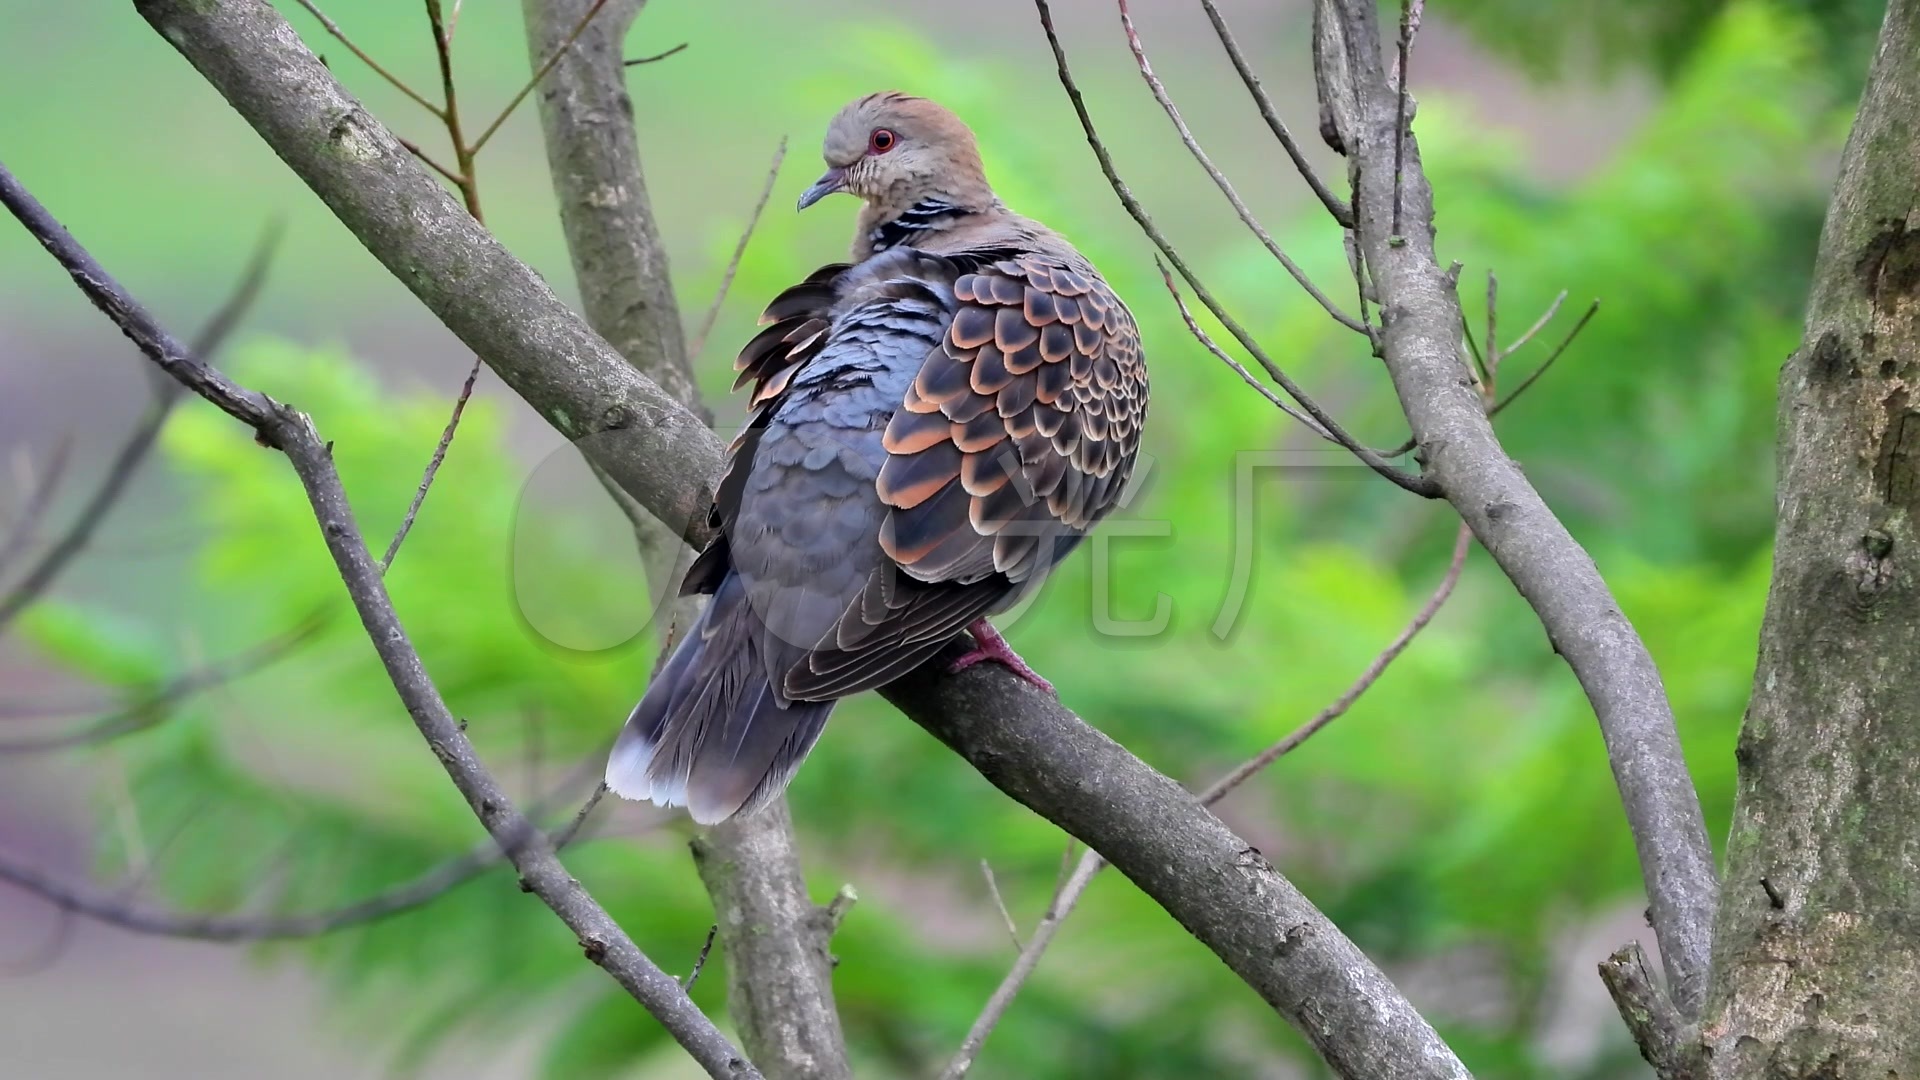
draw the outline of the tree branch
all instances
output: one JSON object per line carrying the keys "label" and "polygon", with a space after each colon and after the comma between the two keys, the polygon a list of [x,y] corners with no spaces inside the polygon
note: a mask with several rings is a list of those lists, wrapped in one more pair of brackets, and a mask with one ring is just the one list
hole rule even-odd
{"label": "tree branch", "polygon": [[[1198,795],[1202,804],[1213,805],[1263,769],[1292,751],[1346,712],[1378,680],[1414,639],[1434,618],[1456,588],[1470,548],[1471,534],[1463,524],[1459,529],[1449,567],[1438,586],[1393,641],[1388,644],[1338,698],[1275,743],[1209,785]],[[1086,851],[1070,874],[1063,875],[1043,916],[1029,940],[980,1013],[960,1047],[941,1074],[941,1080],[957,1080],[966,1075],[991,1032],[1001,1020],[1016,995],[1037,968],[1039,960],[1096,875],[1109,863],[1097,851]]]}
{"label": "tree branch", "polygon": [[1703,1065],[1698,1029],[1687,1025],[1670,999],[1654,980],[1640,944],[1632,943],[1616,951],[1598,965],[1599,975],[1642,1053],[1660,1080],[1690,1080],[1705,1073],[1697,1071]]}
{"label": "tree branch", "polygon": [[[171,709],[193,695],[261,670],[285,657],[310,640],[325,625],[327,614],[318,610],[286,632],[222,660],[180,674],[78,730],[53,735],[31,736],[0,740],[0,756],[46,752],[97,743],[150,728],[167,720]],[[0,717],[7,716],[7,710],[0,707]]]}
{"label": "tree branch", "polygon": [[1053,24],[1051,10],[1047,0],[1034,0],[1043,30],[1056,61],[1057,74],[1106,179],[1125,208],[1153,244],[1194,291],[1196,297],[1267,372],[1326,432],[1375,472],[1408,491],[1426,498],[1439,498],[1440,488],[1430,477],[1411,474],[1392,465],[1348,434],[1343,427],[1280,368],[1257,340],[1215,299],[1150,217],[1117,172],[1107,148],[1097,132],[1069,66]]}
{"label": "tree branch", "polygon": [[[502,860],[502,845],[490,839],[465,855],[437,866],[409,882],[355,903],[324,911],[301,914],[237,915],[185,913],[144,906],[123,890],[65,882],[33,866],[0,854],[0,879],[43,898],[64,913],[77,914],[136,933],[210,942],[230,943],[311,938],[373,922],[422,907],[475,878]],[[584,816],[584,807],[569,826],[555,831],[548,837],[556,850],[562,848]]]}
{"label": "tree branch", "polygon": [[1280,247],[1240,197],[1228,179],[1201,147],[1153,69],[1132,20],[1127,0],[1119,0],[1118,7],[1123,30],[1137,67],[1152,95],[1173,124],[1182,142],[1228,201],[1240,219],[1289,274],[1336,322],[1363,335],[1372,335],[1369,327],[1340,309]]}
{"label": "tree branch", "polygon": [[[1323,106],[1349,157],[1358,241],[1387,317],[1382,332],[1386,364],[1430,475],[1538,615],[1555,649],[1568,661],[1595,709],[1639,855],[1655,927],[1677,1005],[1696,1015],[1703,999],[1717,884],[1704,822],[1658,670],[1592,562],[1503,450],[1459,357],[1461,319],[1457,296],[1433,252],[1433,194],[1423,172],[1417,139],[1398,128],[1399,96],[1381,66],[1376,12],[1370,0],[1317,0],[1315,23],[1315,67]],[[1392,229],[1396,204],[1402,212],[1402,229]]]}
{"label": "tree branch", "polygon": [[[165,380],[156,382],[153,399],[116,454],[107,472],[70,525],[10,591],[0,598],[0,634],[24,610],[38,599],[73,559],[82,552],[153,447],[180,394],[177,385]],[[215,355],[257,299],[284,229],[277,221],[266,229],[233,291],[198,334],[193,345],[195,356]]]}
{"label": "tree branch", "polygon": [[787,149],[788,140],[784,135],[777,145],[768,169],[765,182],[726,266],[717,290],[704,315],[687,353],[690,359],[698,357],[702,351],[727,297],[755,230],[774,189]]}
{"label": "tree branch", "polygon": [[525,818],[482,762],[426,672],[394,610],[375,562],[358,528],[327,446],[305,415],[235,383],[194,356],[115,282],[8,172],[0,166],[0,203],[4,203],[61,263],[83,291],[167,374],[253,428],[261,444],[284,452],[306,491],[325,542],[371,641],[408,713],[482,824],[521,874],[522,885],[541,899],[579,937],[587,958],[604,969],[656,1018],[713,1077],[755,1077],[759,1075],[688,998],[677,982],[654,965],[563,866],[546,837]]}
{"label": "tree branch", "polygon": [[[704,418],[666,259],[647,195],[622,60],[623,41],[642,6],[641,0],[619,0],[600,11],[603,0],[523,0],[530,54],[556,58],[544,67],[540,113],[554,188],[588,323],[617,346],[632,365]],[[781,798],[758,813],[728,821],[693,843],[695,862],[714,903],[716,926],[727,960],[729,1011],[749,1055],[772,1080],[830,1080],[852,1076],[832,990],[828,939],[814,920],[786,802]],[[651,581],[678,583],[688,553],[673,533],[643,515],[635,527]],[[682,598],[670,611],[676,625],[689,625],[699,610],[699,598]],[[780,159],[777,153],[759,204],[765,206]]]}
{"label": "tree branch", "polygon": [[1352,224],[1351,208],[1328,188],[1308,162],[1291,132],[1279,116],[1272,101],[1240,49],[1237,40],[1218,10],[1214,0],[1201,0],[1203,8],[1236,71],[1252,97],[1263,119],[1303,178],[1337,223],[1350,228]]}
{"label": "tree branch", "polygon": [[512,256],[348,93],[264,0],[136,0],[136,9],[215,87],[384,265],[543,418],[686,540],[698,546],[708,537],[706,512],[723,460],[721,446],[705,425],[653,381],[641,375],[577,317],[536,273]]}
{"label": "tree branch", "polygon": [[748,1053],[773,1078],[827,1080],[852,1076],[831,985],[834,962],[828,949],[832,931],[816,913],[801,876],[797,846],[786,801],[780,798],[745,818],[719,826],[692,841],[691,849],[701,880],[712,897],[728,972],[728,1015],[739,1028]]}
{"label": "tree branch", "polygon": [[[583,440],[590,459],[605,466],[636,499],[698,543],[721,458],[719,441],[575,318],[534,275],[464,214],[432,177],[351,99],[261,0],[135,0],[140,11],[182,52],[382,262],[564,434]],[[1392,1079],[1465,1076],[1459,1062],[1378,969],[1265,861],[1185,791],[1004,669],[985,664],[948,678],[936,662],[887,689],[887,697],[1010,794],[1103,853],[1309,1037],[1343,1075]]]}

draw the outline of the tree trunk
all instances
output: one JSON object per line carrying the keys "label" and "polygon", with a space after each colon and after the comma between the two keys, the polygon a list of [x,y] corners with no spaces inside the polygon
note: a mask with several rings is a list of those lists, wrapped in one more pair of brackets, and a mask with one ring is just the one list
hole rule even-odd
{"label": "tree trunk", "polygon": [[1892,0],[1823,233],[1803,342],[1781,373],[1777,548],[1752,698],[1737,748],[1739,783],[1720,908],[1700,1071],[1712,1077],[1900,1080],[1920,1076],[1920,308],[1920,0]]}

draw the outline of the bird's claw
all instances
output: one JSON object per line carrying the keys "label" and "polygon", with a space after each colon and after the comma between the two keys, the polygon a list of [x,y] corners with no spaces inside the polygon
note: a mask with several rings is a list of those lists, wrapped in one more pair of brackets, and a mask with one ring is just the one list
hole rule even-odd
{"label": "bird's claw", "polygon": [[969,626],[968,630],[975,640],[976,647],[955,660],[948,668],[948,674],[956,674],[983,661],[997,662],[1017,676],[1049,695],[1057,696],[1057,692],[1051,683],[1032,669],[991,625],[987,620],[982,619]]}

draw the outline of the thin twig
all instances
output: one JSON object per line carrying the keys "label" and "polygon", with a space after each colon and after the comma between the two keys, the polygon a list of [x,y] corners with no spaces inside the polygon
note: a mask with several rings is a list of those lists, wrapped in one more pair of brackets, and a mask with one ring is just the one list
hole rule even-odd
{"label": "thin twig", "polygon": [[1309,163],[1246,59],[1232,33],[1213,0],[1201,0],[1202,6],[1236,70],[1252,96],[1261,115],[1302,177],[1339,225],[1351,227],[1353,219],[1350,207],[1327,187]]}
{"label": "thin twig", "polygon": [[48,463],[37,478],[31,477],[31,471],[23,466],[23,483],[30,483],[32,488],[19,515],[13,523],[4,539],[0,539],[0,573],[4,573],[13,560],[32,543],[32,539],[51,504],[69,461],[73,441],[70,434],[61,436],[50,455]]}
{"label": "thin twig", "polygon": [[[432,868],[412,880],[359,901],[326,910],[299,914],[204,914],[173,911],[139,903],[127,887],[107,888],[64,881],[31,866],[0,855],[0,879],[46,900],[63,913],[79,915],[141,934],[223,943],[301,939],[321,936],[395,916],[425,906],[477,877],[503,860],[502,846],[490,837],[467,853]],[[562,848],[599,797],[599,790],[567,826],[548,835],[556,849]]]}
{"label": "thin twig", "polygon": [[435,160],[416,143],[403,137],[395,136],[401,146],[430,168],[458,187],[463,186],[467,181],[466,177]]}
{"label": "thin twig", "polygon": [[545,77],[575,43],[594,18],[609,0],[596,0],[565,38],[546,59],[522,88],[518,91],[501,112],[482,132],[469,149],[472,155],[477,155],[527,96]]}
{"label": "thin twig", "polygon": [[1442,581],[1400,633],[1371,661],[1361,674],[1340,696],[1303,724],[1252,758],[1236,767],[1203,790],[1199,798],[1210,806],[1279,758],[1290,752],[1346,712],[1384,673],[1438,613],[1458,584],[1473,538],[1470,529],[1463,523],[1458,528],[1451,558]]}
{"label": "thin twig", "polygon": [[[1291,752],[1343,714],[1376,682],[1442,608],[1458,583],[1473,536],[1464,523],[1458,529],[1452,559],[1440,583],[1398,635],[1374,659],[1342,694],[1308,721],[1204,789],[1198,796],[1203,804],[1212,805],[1270,764]],[[1020,955],[990,997],[959,1048],[940,1074],[940,1080],[958,1080],[967,1074],[984,1043],[1026,981],[1031,977],[1042,955],[1097,873],[1108,864],[1096,851],[1088,850],[1056,889],[1055,896]]]}
{"label": "thin twig", "polygon": [[445,118],[444,110],[426,99],[398,77],[382,66],[347,37],[342,29],[310,0],[298,0],[301,6],[318,20],[329,34],[339,41],[372,70],[405,95],[437,117]]}
{"label": "thin twig", "polygon": [[401,546],[410,531],[451,445],[483,364],[481,358],[476,357],[457,397],[448,420],[401,523],[379,562],[383,574],[389,569]]}
{"label": "thin twig", "polygon": [[[0,601],[0,633],[44,592],[86,546],[154,445],[181,393],[177,385],[169,381],[157,384],[156,395],[115,456],[107,472],[66,530]],[[277,219],[264,230],[234,291],[202,328],[193,345],[195,356],[210,356],[217,353],[259,295],[284,230],[284,223]]]}
{"label": "thin twig", "polygon": [[1119,0],[1118,7],[1123,29],[1139,70],[1154,97],[1173,124],[1182,142],[1233,207],[1240,219],[1304,290],[1336,321],[1358,333],[1369,334],[1366,326],[1341,310],[1279,246],[1240,197],[1228,179],[1201,147],[1153,69],[1131,18],[1128,0]]}
{"label": "thin twig", "polygon": [[1540,366],[1530,373],[1509,393],[1489,409],[1489,415],[1497,415],[1512,403],[1550,369],[1599,310],[1600,300],[1596,298],[1563,340],[1554,349]]}
{"label": "thin twig", "polygon": [[1511,356],[1531,341],[1556,315],[1569,294],[1564,288],[1556,296],[1541,316],[1517,339],[1499,353],[1502,360]]}
{"label": "thin twig", "polygon": [[1250,387],[1287,415],[1305,426],[1316,435],[1331,442],[1339,442],[1312,418],[1297,410],[1269,388],[1255,378],[1247,368],[1222,349],[1198,324],[1196,319],[1186,305],[1170,272],[1156,255],[1155,264],[1189,331],[1209,352],[1235,372]]}
{"label": "thin twig", "polygon": [[1490,395],[1494,393],[1497,383],[1499,361],[1503,356],[1498,343],[1497,309],[1498,305],[1498,285],[1496,273],[1490,268],[1487,275],[1486,298],[1486,334],[1483,351],[1483,367],[1485,374],[1483,392]]}
{"label": "thin twig", "polygon": [[1096,853],[1088,849],[1070,875],[1062,880],[1026,947],[1022,949],[1013,966],[992,994],[958,1049],[939,1075],[939,1080],[958,1080],[968,1074],[987,1038],[1003,1017],[1019,990],[1033,973],[1040,959],[1079,898],[1105,863]]}
{"label": "thin twig", "polygon": [[1412,474],[1393,466],[1348,434],[1342,426],[1298,386],[1272,359],[1251,334],[1221,306],[1155,224],[1118,173],[1110,154],[1093,124],[1058,37],[1047,0],[1034,0],[1040,21],[1056,61],[1057,74],[1108,183],[1130,215],[1207,308],[1232,335],[1293,398],[1340,443],[1374,471],[1403,489],[1426,498],[1438,498],[1442,491],[1431,478]]}
{"label": "thin twig", "polygon": [[457,30],[458,20],[462,10],[464,0],[453,0],[452,6],[447,16],[446,23],[446,38],[449,48],[452,44]]}
{"label": "thin twig", "polygon": [[1462,339],[1468,351],[1472,364],[1471,375],[1477,383],[1477,387],[1483,391],[1491,377],[1491,373],[1465,314],[1462,309],[1461,318]]}
{"label": "thin twig", "polygon": [[484,221],[480,203],[474,159],[477,148],[468,144],[463,133],[463,124],[458,103],[456,82],[453,70],[452,39],[444,18],[440,0],[426,0],[425,4],[435,49],[436,60],[441,79],[445,109],[440,114],[454,151],[456,164],[453,170],[442,168],[436,170],[453,182],[461,194],[467,211],[477,221]]}
{"label": "thin twig", "polygon": [[53,735],[20,737],[0,741],[0,756],[49,752],[99,743],[157,726],[169,717],[173,708],[191,697],[259,671],[286,657],[311,640],[328,621],[324,610],[311,613],[292,629],[223,660],[190,670],[139,696],[127,704],[80,729]]}
{"label": "thin twig", "polygon": [[717,291],[705,314],[687,353],[691,358],[699,356],[716,321],[749,245],[751,238],[774,189],[780,167],[787,151],[788,139],[783,134],[777,146],[768,169],[763,187],[727,264]]}
{"label": "thin twig", "polygon": [[979,864],[991,897],[1007,931],[1017,953],[1023,951],[1025,947],[1022,941],[1015,921],[999,888],[996,877],[988,860],[982,858]]}
{"label": "thin twig", "polygon": [[711,924],[695,961],[687,976],[682,981],[682,990],[690,992],[703,971],[712,949],[719,929],[718,924]]}
{"label": "thin twig", "polygon": [[684,42],[659,53],[642,57],[624,60],[623,67],[631,67],[653,63],[667,58],[687,49],[690,43]]}

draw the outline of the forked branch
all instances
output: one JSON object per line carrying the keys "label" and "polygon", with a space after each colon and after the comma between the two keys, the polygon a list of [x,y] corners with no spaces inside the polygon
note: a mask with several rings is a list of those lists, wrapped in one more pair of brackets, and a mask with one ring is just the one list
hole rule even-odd
{"label": "forked branch", "polygon": [[716,1078],[760,1076],[688,998],[678,982],[651,962],[560,862],[549,839],[529,822],[482,762],[426,672],[391,604],[378,566],[361,536],[328,448],[305,415],[232,381],[181,345],[95,261],[9,173],[0,166],[0,199],[69,273],[81,290],[163,371],[254,430],[259,443],[285,453],[305,489],[322,534],[349,595],[403,705],[475,815],[518,870],[524,885],[578,935],[587,958],[602,967],[640,1003]]}

